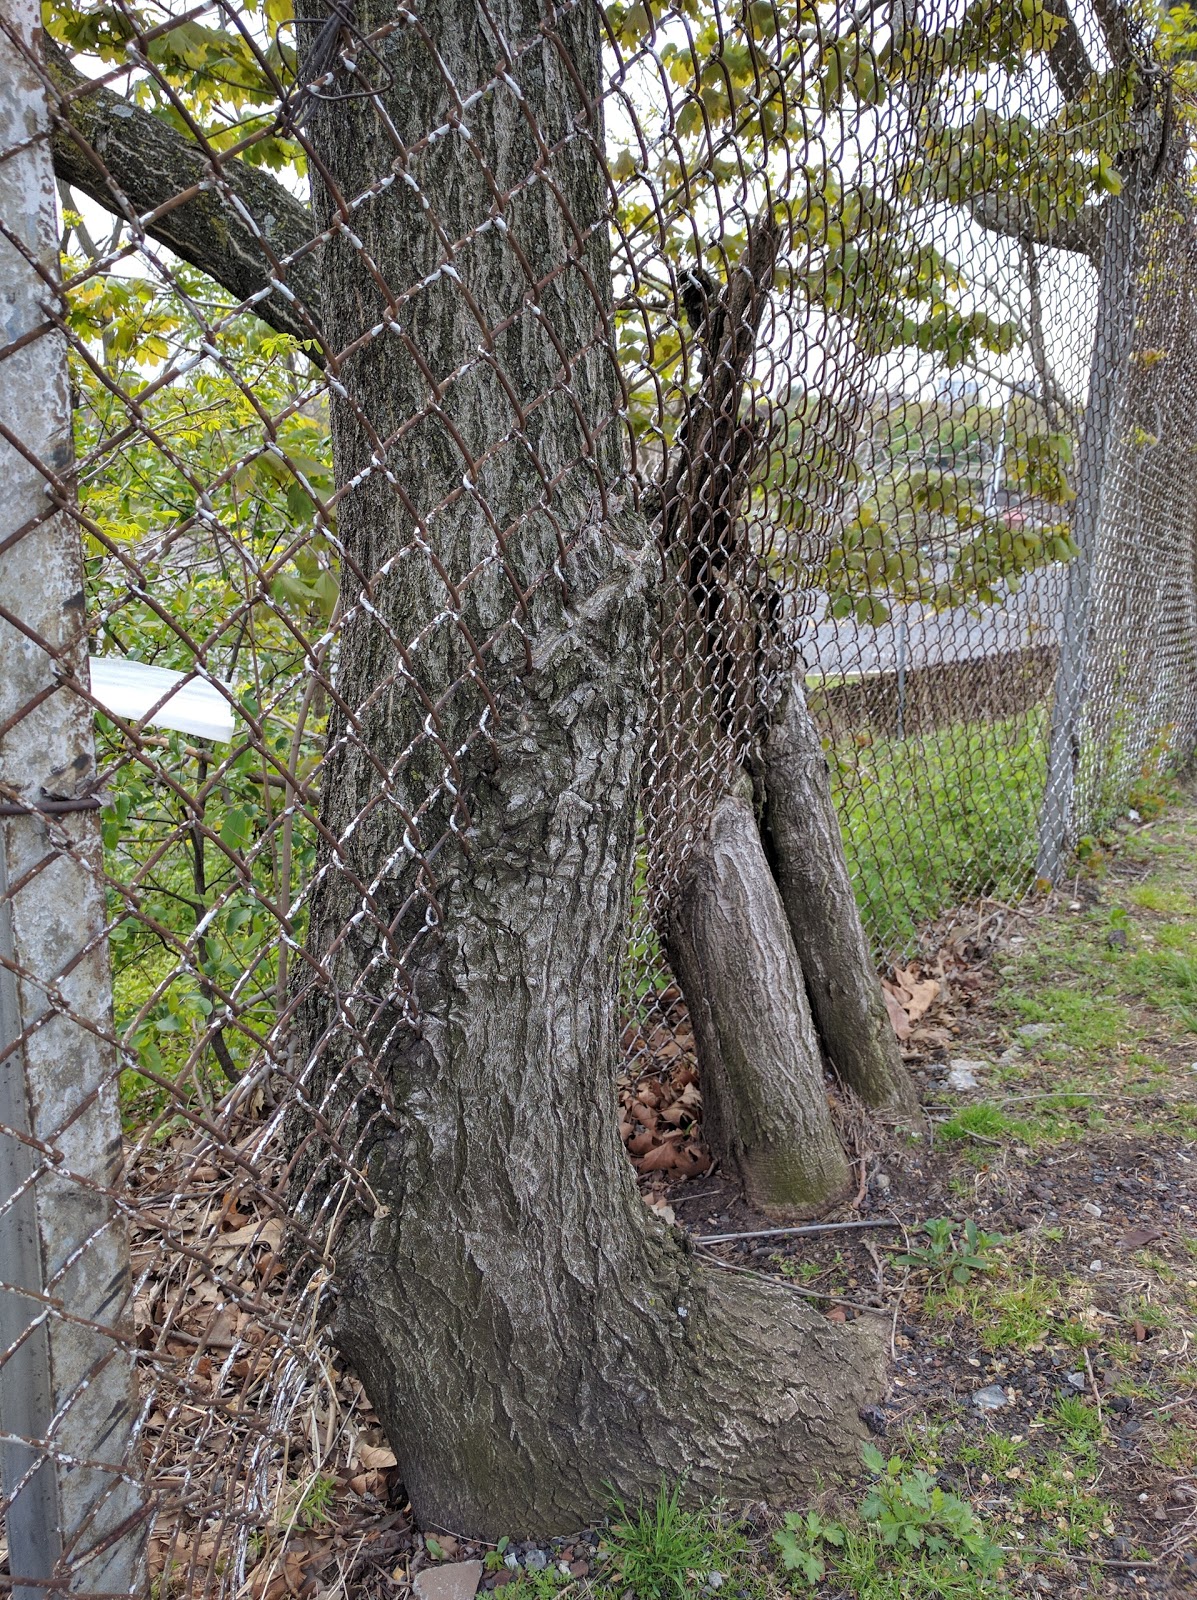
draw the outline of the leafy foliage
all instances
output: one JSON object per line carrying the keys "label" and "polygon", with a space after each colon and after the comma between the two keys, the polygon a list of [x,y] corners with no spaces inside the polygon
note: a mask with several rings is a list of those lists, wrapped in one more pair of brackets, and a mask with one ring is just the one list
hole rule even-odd
{"label": "leafy foliage", "polygon": [[[286,944],[302,939],[302,913],[289,914],[314,860],[314,823],[297,794],[316,766],[326,712],[311,671],[338,598],[331,464],[323,402],[310,397],[304,360],[289,340],[239,317],[207,330],[207,357],[195,360],[196,307],[215,325],[228,304],[199,273],[176,266],[171,284],[107,274],[85,277],[67,299],[70,326],[92,358],[72,357],[77,452],[87,464],[79,486],[95,650],[216,681],[235,707],[235,737],[228,747],[154,728],[128,732],[108,717],[97,718],[99,755],[109,800],[102,822],[110,889],[116,1015],[141,1074],[126,1083],[127,1105],[141,1116],[153,1111],[182,1072],[191,1071],[202,1094],[215,1066],[225,1079],[244,1068],[268,1035],[287,982]],[[274,417],[270,447],[263,447],[261,417]],[[126,426],[135,405],[142,425]]]}
{"label": "leafy foliage", "polygon": [[[987,1536],[970,1505],[940,1487],[930,1471],[909,1465],[897,1454],[887,1460],[873,1444],[862,1447],[864,1466],[875,1478],[860,1502],[859,1515],[863,1533],[848,1523],[828,1520],[814,1510],[789,1513],[774,1540],[784,1568],[812,1586],[826,1577],[830,1560],[842,1577],[850,1565],[859,1574],[869,1569],[876,1580],[888,1565],[905,1593],[936,1593],[935,1583],[944,1584],[943,1593],[965,1593],[952,1582],[963,1571],[988,1576],[1000,1566],[1003,1553]],[[903,1572],[911,1557],[919,1559],[916,1570]],[[867,1593],[883,1592],[870,1581]]]}
{"label": "leafy foliage", "polygon": [[988,1271],[992,1263],[985,1259],[986,1252],[1002,1243],[1002,1236],[979,1229],[972,1218],[965,1220],[962,1236],[957,1224],[949,1219],[939,1218],[926,1221],[920,1231],[926,1238],[926,1244],[914,1246],[894,1257],[895,1263],[924,1272],[930,1277],[946,1283],[968,1284],[974,1272]]}

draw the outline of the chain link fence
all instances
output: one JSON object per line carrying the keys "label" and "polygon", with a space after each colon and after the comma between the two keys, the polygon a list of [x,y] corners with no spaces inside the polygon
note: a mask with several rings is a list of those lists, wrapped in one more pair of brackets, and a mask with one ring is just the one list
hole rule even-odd
{"label": "chain link fence", "polygon": [[[385,4],[62,5],[15,0],[0,23],[0,641],[0,1432],[5,1585],[17,1594],[279,1597],[304,1590],[326,1557],[346,1580],[384,1582],[405,1525],[381,1418],[328,1335],[337,1241],[388,1212],[371,1153],[400,1127],[395,1077],[438,1049],[425,998],[469,874],[494,855],[495,947],[519,861],[489,828],[548,829],[562,857],[602,849],[605,796],[639,790],[633,901],[599,875],[621,926],[624,1075],[695,1073],[686,1008],[660,949],[662,917],[716,799],[752,779],[756,745],[785,686],[797,682],[822,733],[859,905],[879,962],[906,954],[929,922],[984,897],[1016,901],[1134,801],[1137,784],[1184,765],[1197,741],[1197,525],[1193,467],[1197,324],[1190,41],[1177,22],[1152,39],[1113,4],[940,5],[622,4],[423,10]],[[591,752],[546,808],[531,771],[550,706],[579,706],[563,750]],[[629,750],[618,728],[641,670],[650,678],[644,743]],[[616,643],[597,710],[578,678],[600,634]],[[647,630],[612,600],[628,568],[650,594]],[[334,1541],[320,1515],[331,1494],[351,1494],[357,1520]],[[569,986],[569,951],[541,975]],[[453,1025],[469,1036],[469,980]]]}

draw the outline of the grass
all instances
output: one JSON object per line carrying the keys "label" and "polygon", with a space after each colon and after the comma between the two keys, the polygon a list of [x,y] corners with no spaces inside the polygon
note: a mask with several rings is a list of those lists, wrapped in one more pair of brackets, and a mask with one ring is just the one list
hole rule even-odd
{"label": "grass", "polygon": [[921,925],[947,908],[984,893],[1017,898],[1033,877],[1035,820],[1043,783],[1043,712],[1037,711],[989,724],[957,724],[917,737],[901,739],[864,734],[838,740],[829,754],[846,851],[863,918],[877,949],[906,949]]}
{"label": "grass", "polygon": [[1131,889],[1128,896],[1132,904],[1144,910],[1175,916],[1185,916],[1197,912],[1197,905],[1189,894],[1183,891],[1152,885],[1142,885]]}
{"label": "grass", "polygon": [[993,1139],[1009,1135],[1026,1136],[1026,1125],[1006,1116],[1000,1108],[989,1103],[981,1102],[966,1107],[939,1125],[938,1136],[945,1141],[954,1142],[970,1138]]}
{"label": "grass", "polygon": [[690,1594],[712,1570],[723,1575],[742,1560],[748,1546],[734,1523],[724,1523],[715,1511],[696,1512],[683,1507],[681,1482],[671,1489],[663,1482],[654,1502],[643,1501],[631,1512],[621,1499],[614,1502],[616,1518],[604,1543],[620,1585],[632,1591],[638,1600],[669,1600]]}
{"label": "grass", "polygon": [[[1165,1010],[1190,1032],[1197,1032],[1197,951],[1189,934],[1179,948],[1143,952],[1134,956],[1129,964],[1129,977],[1145,1000]],[[1186,930],[1176,929],[1183,936]]]}
{"label": "grass", "polygon": [[1091,985],[1064,985],[1031,994],[1015,992],[1008,995],[1007,1004],[1022,1023],[1049,1023],[1054,1029],[1053,1039],[1040,1048],[1043,1055],[1051,1055],[1051,1045],[1064,1045],[1068,1050],[1088,1053],[1116,1045],[1135,1031],[1129,1008],[1120,1001],[1111,999],[1098,992],[1099,984]]}
{"label": "grass", "polygon": [[1056,1400],[1052,1421],[1068,1438],[1074,1449],[1082,1448],[1087,1443],[1101,1437],[1102,1421],[1095,1408],[1083,1396],[1063,1395]]}
{"label": "grass", "polygon": [[873,1479],[852,1515],[831,1520],[815,1509],[789,1514],[775,1540],[782,1564],[798,1586],[815,1586],[827,1578],[838,1592],[866,1600],[926,1600],[945,1595],[955,1600],[976,1600],[1006,1592],[996,1582],[1003,1555],[970,1505],[942,1487],[932,1472],[896,1454],[885,1460],[875,1446],[865,1445],[861,1455]]}

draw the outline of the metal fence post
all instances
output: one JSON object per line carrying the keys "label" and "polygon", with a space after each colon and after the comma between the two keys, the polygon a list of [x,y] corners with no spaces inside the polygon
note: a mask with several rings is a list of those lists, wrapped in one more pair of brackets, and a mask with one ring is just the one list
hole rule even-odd
{"label": "metal fence post", "polygon": [[0,1476],[9,1579],[17,1597],[141,1594],[145,1503],[138,1469],[136,1384],[131,1349],[129,1247],[112,1193],[121,1180],[122,1157],[90,706],[70,687],[87,673],[81,541],[77,523],[60,509],[73,462],[66,343],[53,320],[58,241],[47,105],[36,65],[41,20],[36,0],[7,0],[0,21]]}

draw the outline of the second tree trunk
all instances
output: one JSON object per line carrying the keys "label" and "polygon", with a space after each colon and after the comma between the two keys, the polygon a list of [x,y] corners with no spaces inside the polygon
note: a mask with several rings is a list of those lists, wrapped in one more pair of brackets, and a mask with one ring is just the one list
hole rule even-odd
{"label": "second tree trunk", "polygon": [[742,1178],[749,1201],[761,1210],[778,1216],[808,1215],[840,1196],[849,1184],[848,1164],[830,1120],[818,1043],[799,961],[761,842],[751,800],[734,792],[717,803],[704,838],[697,842],[667,918],[666,944],[669,960],[686,996],[702,1069],[705,1138],[718,1158]]}
{"label": "second tree trunk", "polygon": [[918,1101],[886,1012],[880,985],[851,884],[821,740],[808,711],[801,688],[796,682],[772,721],[764,751],[765,809],[763,824],[775,874],[818,1031],[834,1072],[869,1106],[912,1112]]}

